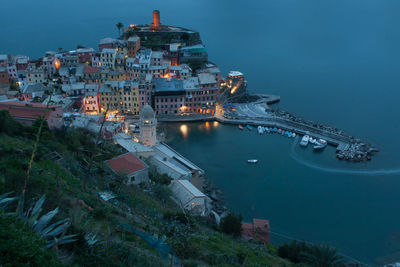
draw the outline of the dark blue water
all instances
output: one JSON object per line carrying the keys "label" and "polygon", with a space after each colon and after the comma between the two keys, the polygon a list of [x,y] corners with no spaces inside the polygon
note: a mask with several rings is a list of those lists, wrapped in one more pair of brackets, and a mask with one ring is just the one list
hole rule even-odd
{"label": "dark blue water", "polygon": [[[212,61],[217,62],[225,75],[230,70],[239,70],[246,74],[250,91],[280,94],[283,100],[278,106],[300,116],[339,127],[376,145],[381,151],[371,162],[364,164],[352,164],[335,161],[333,148],[316,155],[293,144],[294,140],[276,136],[259,136],[255,133],[241,132],[230,126],[220,126],[207,130],[202,124],[190,124],[187,139],[182,138],[178,125],[168,125],[169,142],[178,150],[192,159],[207,171],[207,176],[224,191],[229,206],[249,219],[258,217],[270,219],[273,229],[278,232],[313,241],[323,241],[333,244],[349,255],[371,262],[400,252],[399,174],[396,170],[400,167],[399,137],[400,33],[399,0],[363,0],[309,1],[287,0],[247,1],[146,1],[29,1],[3,1],[0,19],[0,53],[27,54],[36,58],[48,50],[73,49],[78,45],[96,47],[99,39],[108,36],[117,37],[116,23],[120,21],[125,24],[150,22],[152,9],[160,9],[162,23],[187,27],[200,31]],[[250,167],[244,162],[249,158],[259,158],[261,163]]]}

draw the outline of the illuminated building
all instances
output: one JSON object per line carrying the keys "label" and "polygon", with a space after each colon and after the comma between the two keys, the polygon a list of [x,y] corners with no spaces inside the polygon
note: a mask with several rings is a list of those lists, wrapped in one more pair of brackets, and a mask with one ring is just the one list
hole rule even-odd
{"label": "illuminated building", "polygon": [[236,102],[238,103],[247,101],[247,100],[249,96],[247,92],[247,83],[244,77],[243,73],[242,73],[238,71],[230,71],[225,81],[221,83],[220,90],[220,99],[222,103],[232,103]]}
{"label": "illuminated building", "polygon": [[183,83],[185,91],[185,104],[188,108],[190,112],[199,113],[209,114],[213,114],[215,109],[215,105],[218,95],[218,90],[217,81],[213,75],[209,73],[201,73],[196,77],[192,77],[184,81]]}
{"label": "illuminated building", "polygon": [[151,25],[151,29],[153,30],[157,30],[159,29],[161,24],[160,21],[160,12],[158,10],[154,10],[153,13],[153,23]]}
{"label": "illuminated building", "polygon": [[154,78],[153,81],[153,91],[152,89],[153,102],[152,104],[157,114],[174,114],[176,115],[182,112],[182,107],[185,106],[185,91],[183,87],[183,81],[175,78]]}
{"label": "illuminated building", "polygon": [[100,107],[102,112],[106,111],[109,104],[109,111],[117,111],[123,114],[139,114],[140,107],[139,104],[139,95],[138,82],[136,81],[130,80],[128,81],[108,81],[101,85],[100,92]]}

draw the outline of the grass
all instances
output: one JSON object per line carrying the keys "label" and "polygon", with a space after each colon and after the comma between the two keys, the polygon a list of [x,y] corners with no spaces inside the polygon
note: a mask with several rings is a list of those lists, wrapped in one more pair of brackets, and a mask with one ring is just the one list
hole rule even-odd
{"label": "grass", "polygon": [[[104,141],[96,150],[98,154],[94,159],[92,174],[86,185],[82,186],[87,173],[81,162],[90,160],[90,152],[94,144],[94,136],[88,133],[68,129],[57,131],[44,131],[39,143],[37,152],[33,162],[25,199],[37,199],[45,193],[47,198],[44,209],[49,210],[59,206],[60,211],[55,219],[71,218],[72,224],[68,233],[77,233],[81,235],[78,241],[64,246],[63,251],[69,256],[64,262],[69,265],[82,266],[102,265],[107,266],[170,266],[170,259],[164,259],[156,249],[150,247],[142,238],[121,229],[121,223],[147,231],[150,234],[156,234],[160,237],[164,236],[182,262],[189,266],[291,266],[288,262],[278,257],[268,247],[252,245],[219,232],[201,218],[193,217],[183,214],[180,208],[168,197],[169,191],[163,184],[145,186],[147,193],[139,186],[127,186],[117,181],[117,176],[104,166],[103,161],[125,152],[111,142]],[[10,134],[0,131],[0,194],[11,191],[20,192],[23,186],[27,167],[34,140],[33,129],[26,126],[22,132]],[[103,242],[99,246],[89,247],[84,238],[84,234],[93,233]],[[117,196],[117,202],[105,202],[98,197],[98,191],[110,191]],[[47,154],[55,151],[64,158],[60,161],[46,159]],[[17,230],[9,235],[2,232],[0,243],[19,234]],[[2,215],[1,223],[9,223],[8,218]],[[26,240],[26,246],[31,246],[32,240]],[[42,251],[45,258],[50,251]],[[38,246],[42,248],[42,243],[38,242]],[[15,228],[21,226],[16,223]]]}

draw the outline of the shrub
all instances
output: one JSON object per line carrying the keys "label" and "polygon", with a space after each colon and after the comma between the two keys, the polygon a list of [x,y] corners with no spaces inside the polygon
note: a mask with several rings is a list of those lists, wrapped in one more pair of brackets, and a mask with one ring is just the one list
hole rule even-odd
{"label": "shrub", "polygon": [[221,219],[220,225],[221,231],[227,234],[228,234],[232,235],[236,237],[241,236],[242,230],[241,222],[242,220],[242,216],[240,215],[236,215],[232,213],[230,213],[225,217]]}
{"label": "shrub", "polygon": [[46,249],[46,243],[44,239],[40,238],[40,236],[33,233],[31,228],[15,217],[7,216],[0,210],[0,266],[63,266],[58,260],[51,250]]}

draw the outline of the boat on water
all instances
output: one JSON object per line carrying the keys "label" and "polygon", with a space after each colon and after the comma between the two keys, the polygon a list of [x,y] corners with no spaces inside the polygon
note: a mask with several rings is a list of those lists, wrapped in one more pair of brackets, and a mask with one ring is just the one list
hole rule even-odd
{"label": "boat on water", "polygon": [[257,130],[259,134],[263,134],[263,131],[261,126],[259,126],[258,125]]}
{"label": "boat on water", "polygon": [[258,162],[258,160],[256,159],[250,159],[246,161],[249,163],[250,163],[254,164]]}
{"label": "boat on water", "polygon": [[239,123],[238,128],[241,130],[243,130],[243,126],[240,124]]}
{"label": "boat on water", "polygon": [[314,144],[316,144],[317,141],[318,140],[311,137],[309,139],[309,143]]}
{"label": "boat on water", "polygon": [[292,135],[293,138],[296,137],[296,133],[293,132]]}
{"label": "boat on water", "polygon": [[310,137],[308,135],[304,135],[301,141],[300,140],[300,145],[306,147],[308,145]]}
{"label": "boat on water", "polygon": [[315,145],[313,147],[314,151],[316,151],[324,149],[327,145],[327,141],[323,139],[318,139],[320,140],[316,141]]}
{"label": "boat on water", "polygon": [[265,131],[268,133],[270,133],[270,131],[271,131],[269,127],[265,127]]}
{"label": "boat on water", "polygon": [[250,125],[246,125],[246,127],[248,130],[252,130],[254,128]]}

